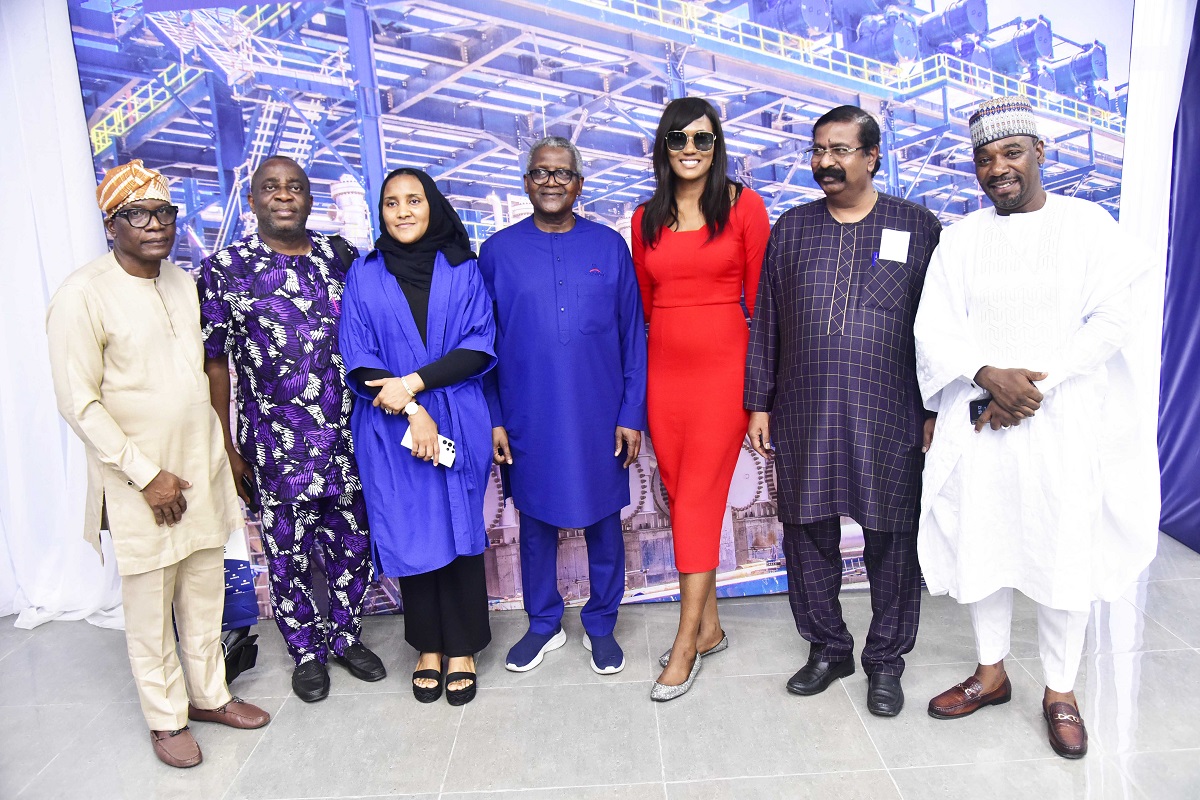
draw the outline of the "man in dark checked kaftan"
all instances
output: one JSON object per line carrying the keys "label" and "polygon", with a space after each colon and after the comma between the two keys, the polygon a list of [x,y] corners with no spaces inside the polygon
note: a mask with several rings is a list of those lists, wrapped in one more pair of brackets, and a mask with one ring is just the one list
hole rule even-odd
{"label": "man in dark checked kaftan", "polygon": [[774,226],[764,262],[747,359],[744,406],[753,413],[749,431],[752,445],[766,456],[774,445],[780,518],[783,523],[790,602],[798,630],[811,645],[808,663],[788,681],[789,692],[811,696],[854,671],[853,639],[842,618],[838,596],[842,581],[840,517],[851,517],[863,527],[873,615],[861,661],[869,677],[868,708],[884,717],[898,714],[904,701],[899,678],[915,641],[919,615],[920,579],[916,545],[925,421],[916,375],[912,327],[926,269],[941,229],[935,217],[922,206],[875,191],[872,179],[880,164],[878,123],[860,108],[845,105],[826,114],[813,127],[814,146],[808,150],[814,176],[827,197],[785,212]]}

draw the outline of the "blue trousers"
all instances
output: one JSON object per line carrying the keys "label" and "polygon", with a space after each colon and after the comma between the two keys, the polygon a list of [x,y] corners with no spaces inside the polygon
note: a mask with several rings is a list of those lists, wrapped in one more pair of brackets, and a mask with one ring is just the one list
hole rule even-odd
{"label": "blue trousers", "polygon": [[[546,635],[554,633],[560,623],[564,609],[564,601],[558,589],[557,568],[558,527],[521,513],[520,518],[520,546],[524,607],[530,619],[530,629],[535,633]],[[625,583],[625,558],[620,516],[619,511],[584,529],[591,589],[590,596],[581,613],[583,625],[588,634],[597,637],[610,635],[614,629]]]}

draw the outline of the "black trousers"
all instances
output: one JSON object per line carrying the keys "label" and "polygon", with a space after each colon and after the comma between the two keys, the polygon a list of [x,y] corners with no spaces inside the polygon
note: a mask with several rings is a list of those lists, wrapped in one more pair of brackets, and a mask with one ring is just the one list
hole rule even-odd
{"label": "black trousers", "polygon": [[[839,662],[853,657],[854,641],[844,622],[838,596],[841,588],[843,571],[840,544],[840,519],[835,517],[809,524],[784,524],[785,548],[790,604],[797,628],[802,637],[811,643],[810,654],[820,653],[822,660]],[[872,619],[861,656],[862,665],[867,674],[902,675],[904,668],[903,655],[911,651],[915,643],[920,613],[920,571],[917,554],[917,534],[880,532],[864,528],[864,559],[870,584]]]}
{"label": "black trousers", "polygon": [[472,556],[460,556],[444,567],[422,574],[397,578],[404,607],[406,641],[419,652],[439,652],[449,657],[463,657],[473,655],[483,650],[491,640],[483,554]]}

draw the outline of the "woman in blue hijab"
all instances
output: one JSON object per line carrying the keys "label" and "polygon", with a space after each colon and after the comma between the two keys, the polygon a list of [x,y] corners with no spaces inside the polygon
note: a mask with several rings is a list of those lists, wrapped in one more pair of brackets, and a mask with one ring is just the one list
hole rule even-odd
{"label": "woman in blue hijab", "polygon": [[378,573],[397,579],[405,609],[405,640],[420,653],[413,679],[413,694],[422,702],[434,702],[442,695],[442,657],[449,659],[445,679],[447,701],[456,706],[471,701],[477,691],[474,656],[490,642],[483,554],[487,542],[482,509],[491,461],[491,426],[480,377],[495,365],[493,311],[462,221],[428,175],[410,168],[390,172],[381,193],[379,212],[383,229],[373,251],[361,258],[348,273],[338,336],[350,388],[359,398],[350,418],[370,524],[371,547]]}

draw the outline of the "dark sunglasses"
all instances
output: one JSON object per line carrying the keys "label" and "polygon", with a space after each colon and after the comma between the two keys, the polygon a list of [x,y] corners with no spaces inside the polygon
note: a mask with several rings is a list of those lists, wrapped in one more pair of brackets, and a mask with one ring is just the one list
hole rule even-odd
{"label": "dark sunglasses", "polygon": [[715,146],[716,134],[710,131],[697,131],[693,136],[682,130],[675,130],[666,132],[665,143],[668,150],[677,152],[685,149],[690,139],[698,151],[707,152]]}
{"label": "dark sunglasses", "polygon": [[180,208],[174,205],[166,205],[153,210],[141,208],[131,208],[116,212],[112,214],[112,218],[123,217],[131,227],[140,229],[148,226],[151,216],[155,217],[161,225],[170,225],[175,222]]}

